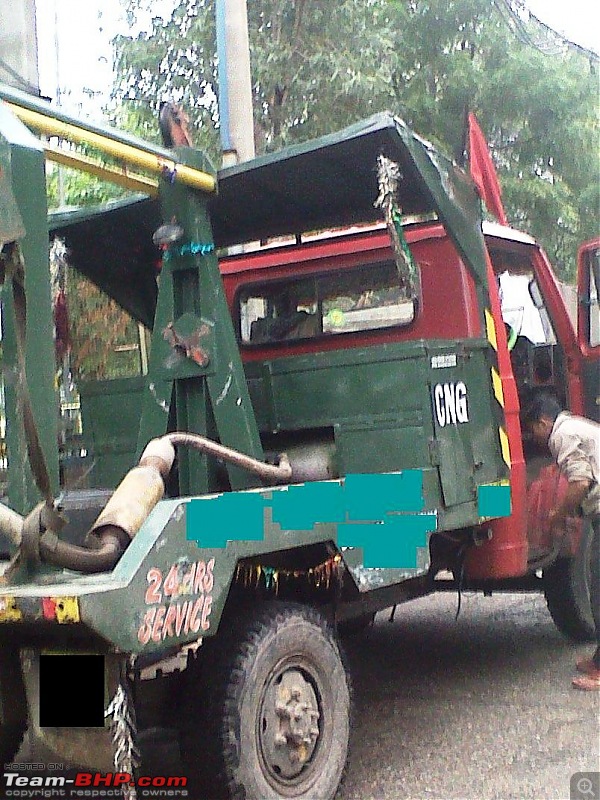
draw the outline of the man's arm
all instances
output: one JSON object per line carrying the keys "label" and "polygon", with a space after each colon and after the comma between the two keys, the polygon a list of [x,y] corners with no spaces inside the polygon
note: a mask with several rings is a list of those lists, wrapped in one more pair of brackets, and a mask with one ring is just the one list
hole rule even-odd
{"label": "man's arm", "polygon": [[576,514],[581,503],[590,489],[591,482],[588,478],[583,480],[570,481],[566,492],[560,504],[554,508],[549,512],[548,519],[551,529],[564,528],[566,518]]}

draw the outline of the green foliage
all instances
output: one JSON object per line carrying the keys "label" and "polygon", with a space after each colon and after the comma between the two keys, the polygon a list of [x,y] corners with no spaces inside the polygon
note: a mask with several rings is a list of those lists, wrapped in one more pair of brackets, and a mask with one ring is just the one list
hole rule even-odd
{"label": "green foliage", "polygon": [[109,200],[114,199],[123,195],[123,191],[117,187],[81,171],[49,164],[47,168],[47,193],[49,210],[54,210],[64,206],[76,206],[99,205]]}
{"label": "green foliage", "polygon": [[[171,20],[167,24],[159,17],[154,18],[149,32],[142,31],[135,37],[117,37],[114,43],[116,68],[118,76],[113,93],[118,109],[117,121],[137,134],[150,141],[160,142],[158,115],[160,102],[164,100],[182,103],[191,117],[191,129],[196,147],[205,151],[210,160],[220,164],[219,141],[216,125],[218,117],[215,90],[217,79],[215,16],[213,0],[182,0],[174,10]],[[138,0],[123,0],[131,25],[135,23],[139,10],[148,10],[148,4]]]}
{"label": "green foliage", "polygon": [[[139,351],[133,349],[139,340],[136,322],[97,287],[68,265],[68,252],[65,264],[61,264],[62,275],[61,280],[66,286],[71,346],[70,365],[75,378],[113,378],[139,374]],[[49,207],[99,205],[124,194],[120,188],[81,171],[49,164],[47,171],[47,193]]]}
{"label": "green foliage", "polygon": [[[325,134],[386,108],[394,111],[416,130],[460,161],[465,157],[465,111],[474,110],[488,139],[498,168],[508,219],[538,237],[563,278],[573,274],[577,243],[597,233],[598,192],[597,179],[598,122],[596,58],[591,65],[583,53],[570,51],[545,29],[519,15],[516,0],[254,0],[248,6],[257,153]],[[113,96],[127,126],[153,139],[160,100],[180,101],[191,114],[196,146],[205,149],[214,164],[220,163],[218,132],[218,91],[214,0],[180,0],[170,19],[154,18],[150,31],[115,40],[116,82]],[[152,6],[147,0],[123,0],[133,25],[139,12]]]}
{"label": "green foliage", "polygon": [[71,367],[75,376],[85,379],[101,379],[127,377],[139,374],[140,364],[138,330],[136,322],[115,303],[88,280],[74,270],[69,270],[67,285],[67,299],[70,321],[70,333],[72,346],[71,357]]}

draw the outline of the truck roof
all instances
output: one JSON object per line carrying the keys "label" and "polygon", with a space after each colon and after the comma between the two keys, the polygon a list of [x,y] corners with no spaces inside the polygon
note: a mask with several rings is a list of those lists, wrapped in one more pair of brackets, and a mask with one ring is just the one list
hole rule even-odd
{"label": "truck roof", "polygon": [[378,194],[377,158],[383,155],[400,166],[397,202],[403,214],[424,214],[434,212],[443,218],[460,216],[462,222],[479,218],[479,200],[469,177],[431,145],[408,128],[404,122],[389,112],[383,112],[335,133],[222,170],[218,174],[218,193],[210,200],[211,216],[216,244],[225,246],[248,241],[383,220],[381,211],[373,206]]}
{"label": "truck roof", "polygon": [[[383,214],[373,206],[378,195],[377,160],[380,154],[399,165],[401,174],[396,195],[402,214],[436,214],[476,277],[485,282],[485,249],[481,228],[481,206],[471,177],[390,113],[384,112],[337,132],[218,172],[218,193],[209,200],[214,242],[218,248],[288,234],[380,221]],[[160,202],[140,196],[96,209],[87,209],[51,216],[50,228],[65,239],[72,264],[139,320],[151,326],[156,298],[155,274],[147,266],[160,256],[152,244],[152,234],[161,223]]]}

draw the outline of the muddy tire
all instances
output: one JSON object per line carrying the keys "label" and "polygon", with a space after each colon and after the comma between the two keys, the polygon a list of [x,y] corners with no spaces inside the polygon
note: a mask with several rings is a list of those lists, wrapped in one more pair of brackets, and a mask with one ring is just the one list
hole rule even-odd
{"label": "muddy tire", "polygon": [[339,636],[343,639],[357,637],[367,632],[373,625],[376,615],[375,613],[368,613],[342,622],[337,625],[337,631]]}
{"label": "muddy tire", "polygon": [[265,605],[235,629],[227,633],[227,642],[219,632],[212,653],[205,653],[197,674],[193,665],[187,669],[189,706],[180,742],[184,768],[198,797],[225,797],[237,800],[332,800],[341,781],[347,758],[350,724],[351,695],[349,681],[341,653],[332,630],[319,613],[310,608],[295,604],[274,602]]}
{"label": "muddy tire", "polygon": [[591,524],[586,519],[584,523],[580,548],[576,556],[560,559],[543,571],[544,592],[550,614],[557,628],[566,636],[576,642],[586,642],[593,641],[595,637],[595,630],[591,607],[590,595],[593,531]]}

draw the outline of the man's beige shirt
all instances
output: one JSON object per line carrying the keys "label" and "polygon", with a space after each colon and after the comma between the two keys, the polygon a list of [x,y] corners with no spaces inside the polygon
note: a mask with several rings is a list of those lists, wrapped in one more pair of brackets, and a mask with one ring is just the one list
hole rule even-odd
{"label": "man's beige shirt", "polygon": [[584,515],[600,514],[600,425],[588,419],[565,412],[561,412],[555,422],[549,438],[548,446],[559,467],[569,482],[588,480],[592,482],[590,490],[581,505]]}

